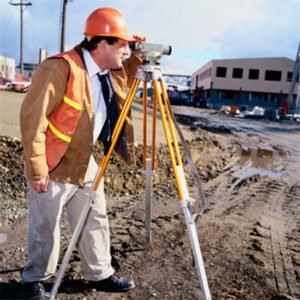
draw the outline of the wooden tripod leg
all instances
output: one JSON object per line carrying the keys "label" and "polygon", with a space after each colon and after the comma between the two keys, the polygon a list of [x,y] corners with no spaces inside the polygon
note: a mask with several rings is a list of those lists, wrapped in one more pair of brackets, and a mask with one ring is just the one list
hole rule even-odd
{"label": "wooden tripod leg", "polygon": [[99,165],[99,169],[97,173],[93,182],[92,187],[93,192],[89,197],[88,202],[86,206],[82,212],[76,226],[64,257],[62,263],[55,281],[52,287],[50,294],[46,294],[46,299],[54,300],[62,279],[71,256],[79,237],[88,215],[92,204],[94,199],[94,193],[98,188],[112,153],[124,124],[135,95],[139,85],[140,81],[139,79],[135,79],[125,101],[125,104],[123,108],[119,117],[112,136],[112,142],[108,152],[103,158]]}
{"label": "wooden tripod leg", "polygon": [[155,93],[153,93],[153,106],[152,115],[153,113],[152,120],[152,171],[154,171],[155,167],[155,158],[156,140],[156,129],[157,111],[157,100],[155,96]]}
{"label": "wooden tripod leg", "polygon": [[141,80],[137,79],[135,79],[127,96],[125,102],[125,104],[117,121],[114,131],[113,130],[111,145],[108,151],[108,152],[103,158],[99,164],[99,171],[94,181],[93,188],[94,191],[96,191],[103,176],[107,166],[110,158],[117,142],[125,121],[130,109],[136,93]]}
{"label": "wooden tripod leg", "polygon": [[143,169],[146,170],[146,166],[147,148],[147,83],[148,82],[144,81],[143,86]]}
{"label": "wooden tripod leg", "polygon": [[[208,284],[203,261],[195,223],[191,209],[190,210],[189,193],[183,167],[177,139],[175,132],[175,128],[169,108],[169,102],[165,88],[161,78],[161,88],[163,97],[163,101],[159,91],[157,80],[153,81],[154,88],[154,92],[157,98],[159,106],[164,129],[169,150],[179,196],[180,200],[180,204],[183,209],[188,229],[191,246],[199,278],[203,299],[207,300],[211,300],[211,296]],[[167,124],[168,120],[170,124]]]}
{"label": "wooden tripod leg", "polygon": [[54,300],[59,287],[70,259],[81,232],[86,219],[89,213],[91,205],[92,205],[94,198],[94,192],[89,195],[88,201],[83,211],[82,211],[73,233],[72,237],[65,254],[61,265],[58,272],[50,293],[46,293],[46,298],[50,300]]}
{"label": "wooden tripod leg", "polygon": [[[175,152],[172,143],[170,128],[169,127],[170,123],[168,124],[165,111],[160,93],[158,84],[157,80],[153,80],[153,91],[156,97],[159,107],[163,125],[165,135],[170,155],[172,165],[174,173],[178,191],[179,197],[181,200],[185,198],[184,197],[182,189],[180,185],[179,184],[179,178],[177,169],[177,165],[179,165],[179,161],[181,161],[181,157],[180,160],[177,156],[178,153]],[[173,142],[175,145],[174,141]]]}

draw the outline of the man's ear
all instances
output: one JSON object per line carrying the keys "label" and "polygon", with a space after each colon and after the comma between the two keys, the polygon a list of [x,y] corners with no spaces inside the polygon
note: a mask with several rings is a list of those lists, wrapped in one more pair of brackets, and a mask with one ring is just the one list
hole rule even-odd
{"label": "man's ear", "polygon": [[97,48],[99,47],[100,49],[105,50],[108,45],[107,41],[104,39],[102,40],[98,43]]}

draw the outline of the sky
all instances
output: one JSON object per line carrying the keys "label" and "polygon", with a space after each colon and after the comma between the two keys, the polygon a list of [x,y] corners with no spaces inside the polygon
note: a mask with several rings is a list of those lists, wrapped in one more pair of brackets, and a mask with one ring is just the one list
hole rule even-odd
{"label": "sky", "polygon": [[[172,46],[172,55],[161,57],[161,65],[164,73],[190,75],[209,61],[215,59],[270,57],[286,57],[294,60],[300,40],[300,0],[134,0],[69,0],[67,7],[66,36],[66,49],[72,48],[83,39],[83,35],[85,20],[92,11],[100,7],[111,7],[120,11],[127,20],[130,34],[138,34],[146,37],[149,43],[158,43]],[[60,28],[62,5],[63,0],[22,0],[27,3],[31,2],[33,6],[26,6],[24,13],[24,62],[37,63],[40,48],[45,49],[50,56],[59,52],[60,46]],[[20,3],[20,0],[0,0],[0,55],[15,58],[17,65],[20,60],[20,12],[18,7],[10,5],[9,2]]]}

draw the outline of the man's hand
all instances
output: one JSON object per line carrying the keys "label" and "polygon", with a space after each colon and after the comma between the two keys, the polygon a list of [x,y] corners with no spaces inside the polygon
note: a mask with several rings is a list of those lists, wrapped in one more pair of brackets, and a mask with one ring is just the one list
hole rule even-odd
{"label": "man's hand", "polygon": [[[133,37],[135,40],[134,44],[136,42],[146,42],[146,37],[137,35],[133,35]],[[142,59],[143,54],[139,51],[132,51],[134,54],[135,55],[141,58]]]}
{"label": "man's hand", "polygon": [[33,189],[37,192],[39,193],[44,192],[46,192],[48,188],[49,180],[49,176],[47,176],[39,180],[35,181],[30,181],[31,184]]}
{"label": "man's hand", "polygon": [[146,37],[137,35],[133,35],[133,37],[136,41],[137,42],[146,42]]}

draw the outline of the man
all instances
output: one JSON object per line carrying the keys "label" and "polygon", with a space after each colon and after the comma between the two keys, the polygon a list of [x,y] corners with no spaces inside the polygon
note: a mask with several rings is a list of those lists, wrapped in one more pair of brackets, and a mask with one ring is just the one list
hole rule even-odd
{"label": "man", "polygon": [[[59,255],[60,239],[60,221],[64,210],[66,210],[71,228],[74,230],[81,212],[86,204],[91,191],[91,185],[98,168],[97,164],[91,156],[93,145],[99,138],[103,143],[106,152],[110,144],[112,132],[137,68],[141,61],[137,54],[132,53],[130,59],[124,60],[124,56],[128,55],[128,43],[146,39],[138,36],[129,36],[125,19],[119,12],[111,8],[101,8],[96,10],[87,18],[85,26],[85,38],[80,45],[71,50],[47,59],[36,72],[31,87],[26,96],[21,108],[20,119],[26,174],[28,179],[29,221],[29,235],[28,260],[21,277],[29,292],[29,299],[44,299],[44,288],[42,283],[55,273]],[[93,282],[93,286],[103,290],[119,292],[127,291],[135,287],[134,281],[115,276],[111,263],[109,230],[103,184],[103,180],[99,187],[77,246],[80,254],[83,271],[87,280]],[[128,163],[133,162],[134,157],[133,130],[130,117],[128,116],[115,150]]]}

